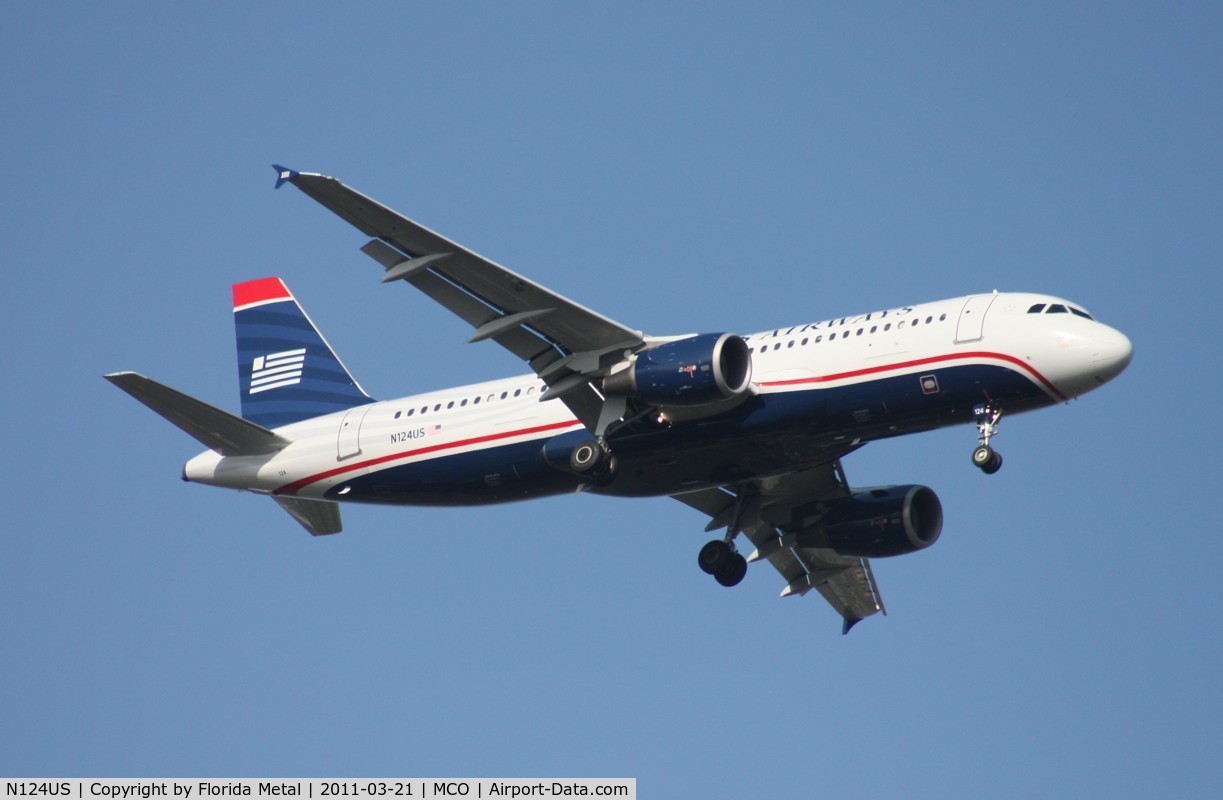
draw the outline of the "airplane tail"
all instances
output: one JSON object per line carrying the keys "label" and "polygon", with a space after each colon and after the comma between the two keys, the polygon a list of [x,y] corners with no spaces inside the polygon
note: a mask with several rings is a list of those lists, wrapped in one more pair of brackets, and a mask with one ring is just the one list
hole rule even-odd
{"label": "airplane tail", "polygon": [[232,286],[242,417],[266,428],[274,428],[333,412],[374,402],[356,382],[282,281],[275,276],[236,284]]}

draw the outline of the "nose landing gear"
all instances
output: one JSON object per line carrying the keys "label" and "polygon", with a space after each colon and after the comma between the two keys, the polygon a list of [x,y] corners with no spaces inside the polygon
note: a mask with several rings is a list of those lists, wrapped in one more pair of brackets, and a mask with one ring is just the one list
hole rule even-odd
{"label": "nose landing gear", "polygon": [[1001,467],[1003,462],[1002,456],[989,446],[990,438],[998,433],[997,426],[1002,414],[1002,409],[991,402],[974,407],[975,420],[978,431],[978,447],[972,452],[972,463],[988,475],[996,473]]}

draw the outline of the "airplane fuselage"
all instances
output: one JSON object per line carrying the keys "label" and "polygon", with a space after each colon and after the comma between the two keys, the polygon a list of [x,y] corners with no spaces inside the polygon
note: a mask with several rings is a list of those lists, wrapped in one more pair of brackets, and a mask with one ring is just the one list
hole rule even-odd
{"label": "airplane fuselage", "polygon": [[613,478],[599,486],[565,468],[570,451],[590,434],[562,402],[539,400],[545,385],[534,375],[480,383],[360,406],[275,429],[293,444],[265,456],[222,456],[210,450],[186,463],[184,480],[263,493],[336,501],[399,504],[460,505],[502,502],[574,491],[585,484],[591,491],[622,496],[665,495],[794,471],[835,459],[866,442],[973,421],[975,407],[988,402],[1013,414],[1068,401],[1117,376],[1129,362],[1132,347],[1123,334],[1090,318],[1076,305],[1044,294],[999,293],[956,298],[744,335],[751,352],[753,395],[727,412],[693,420],[652,414],[607,435],[618,463]]}

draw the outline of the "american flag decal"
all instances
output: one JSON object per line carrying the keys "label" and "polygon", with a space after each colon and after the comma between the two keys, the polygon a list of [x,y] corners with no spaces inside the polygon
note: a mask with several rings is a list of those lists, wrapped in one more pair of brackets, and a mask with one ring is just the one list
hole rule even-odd
{"label": "american flag decal", "polygon": [[303,369],[306,350],[305,348],[275,353],[257,357],[253,359],[249,394],[254,394],[268,390],[300,383]]}

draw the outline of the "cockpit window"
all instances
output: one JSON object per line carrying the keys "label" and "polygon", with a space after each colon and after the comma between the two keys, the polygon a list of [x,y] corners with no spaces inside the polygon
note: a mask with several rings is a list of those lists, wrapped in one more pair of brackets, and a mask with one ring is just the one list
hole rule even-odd
{"label": "cockpit window", "polygon": [[1051,304],[1046,313],[1068,313],[1067,309],[1064,305],[1058,304]]}
{"label": "cockpit window", "polygon": [[1071,306],[1070,310],[1073,314],[1090,320],[1094,319],[1088,313],[1083,310],[1079,309],[1075,307]]}
{"label": "cockpit window", "polygon": [[1045,307],[1044,303],[1033,304],[1028,310],[1027,313],[1030,314],[1038,314],[1042,312]]}

